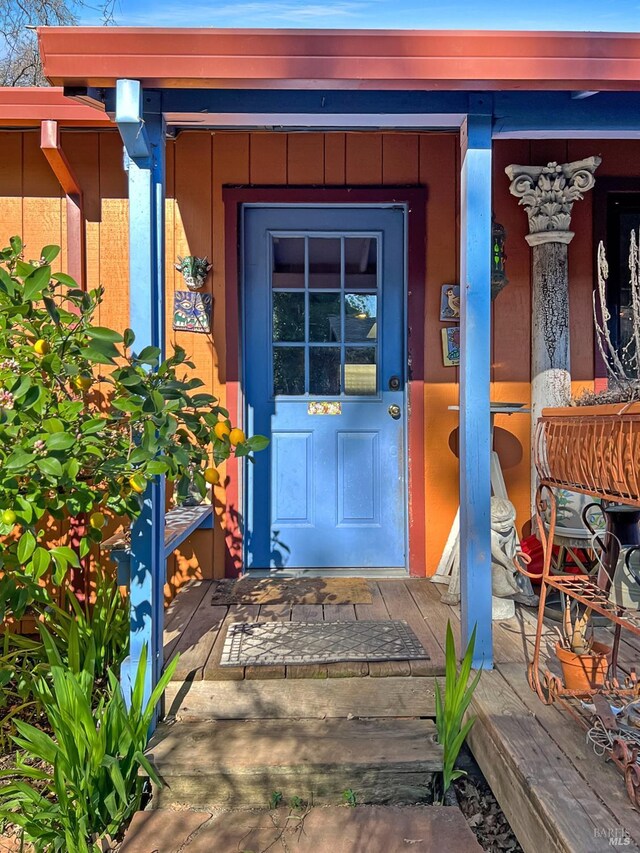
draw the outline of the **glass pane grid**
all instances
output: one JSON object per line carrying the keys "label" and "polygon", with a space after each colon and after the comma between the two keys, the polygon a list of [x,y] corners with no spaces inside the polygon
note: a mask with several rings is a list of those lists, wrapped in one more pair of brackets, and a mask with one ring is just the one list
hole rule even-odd
{"label": "glass pane grid", "polygon": [[273,237],[272,289],[273,319],[272,346],[275,396],[316,397],[344,397],[371,396],[378,394],[378,302],[380,267],[379,259],[380,249],[378,236],[342,235],[313,235]]}

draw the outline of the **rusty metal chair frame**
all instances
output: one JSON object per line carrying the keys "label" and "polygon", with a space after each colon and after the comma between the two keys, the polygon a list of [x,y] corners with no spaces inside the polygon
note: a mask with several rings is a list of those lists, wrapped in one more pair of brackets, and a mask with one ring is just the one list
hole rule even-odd
{"label": "rusty metal chair frame", "polygon": [[[547,668],[541,671],[540,662],[545,603],[549,588],[557,590],[608,619],[615,626],[611,662],[606,683],[593,690],[593,694],[617,695],[625,701],[640,697],[640,684],[634,671],[618,676],[618,650],[623,629],[640,636],[640,611],[624,609],[610,602],[607,593],[589,576],[551,573],[552,554],[557,512],[554,488],[563,488],[611,501],[640,507],[640,406],[625,406],[616,411],[599,414],[592,410],[576,408],[575,413],[557,414],[548,409],[537,422],[533,452],[539,483],[536,492],[536,522],[544,554],[542,577],[533,575],[520,565],[519,570],[528,577],[541,582],[539,605],[533,658],[528,667],[528,681],[531,688],[546,705],[559,700],[583,724],[588,727],[585,717],[575,709],[575,699],[583,693],[566,689],[561,680]],[[632,803],[640,808],[640,769],[637,745],[616,737],[611,757],[625,777],[626,788]]]}

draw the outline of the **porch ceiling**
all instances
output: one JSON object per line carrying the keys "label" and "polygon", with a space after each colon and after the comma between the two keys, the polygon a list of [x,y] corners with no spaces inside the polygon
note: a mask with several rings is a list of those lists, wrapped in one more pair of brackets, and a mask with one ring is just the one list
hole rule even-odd
{"label": "porch ceiling", "polygon": [[298,30],[107,28],[62,27],[37,29],[45,73],[53,85],[111,87],[121,78],[139,79],[145,87],[168,88],[344,89],[405,90],[640,90],[640,34],[456,31]]}

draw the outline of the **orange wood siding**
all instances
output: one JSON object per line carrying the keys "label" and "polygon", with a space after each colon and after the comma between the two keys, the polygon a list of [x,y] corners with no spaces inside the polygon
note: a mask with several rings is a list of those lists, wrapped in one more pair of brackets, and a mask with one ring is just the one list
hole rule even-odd
{"label": "orange wood siding", "polygon": [[[225,333],[225,267],[222,187],[228,185],[309,186],[423,185],[427,187],[425,338],[424,364],[425,388],[426,574],[435,570],[458,502],[456,444],[458,415],[447,408],[457,402],[457,369],[442,366],[439,311],[441,285],[459,281],[458,225],[459,141],[454,133],[282,133],[184,132],[167,146],[166,258],[167,340],[185,347],[206,387],[225,402],[226,368]],[[504,167],[510,163],[573,159],[599,153],[604,157],[597,175],[640,175],[640,143],[631,141],[500,141],[495,145],[494,211],[507,231],[507,273],[510,283],[493,304],[492,400],[529,402],[530,286],[530,250],[523,238],[527,231],[526,214],[509,193]],[[126,176],[122,168],[122,146],[116,131],[63,132],[62,145],[84,188],[87,225],[88,285],[106,287],[99,323],[121,329],[128,324],[128,213]],[[40,148],[37,131],[0,134],[0,241],[22,232],[30,253],[47,243],[66,244],[64,199]],[[576,388],[593,378],[593,333],[591,319],[592,260],[592,193],[574,207],[573,228],[577,234],[569,248],[572,366]],[[184,286],[173,266],[177,255],[208,255],[214,266],[206,285],[214,299],[212,335],[176,334],[171,329],[173,293]],[[497,417],[496,443],[502,456],[507,489],[517,508],[520,531],[527,532],[529,497],[529,420],[528,416]],[[192,576],[221,576],[224,565],[224,486],[215,488],[216,529],[196,532],[169,563],[169,584],[174,589]]]}

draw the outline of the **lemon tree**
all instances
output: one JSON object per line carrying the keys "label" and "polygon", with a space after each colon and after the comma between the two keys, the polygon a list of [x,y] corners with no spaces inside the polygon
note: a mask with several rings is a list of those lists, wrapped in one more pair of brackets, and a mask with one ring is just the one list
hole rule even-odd
{"label": "lemon tree", "polygon": [[[132,330],[115,331],[94,322],[104,292],[101,287],[85,293],[67,274],[52,272],[51,265],[61,250],[56,246],[44,246],[36,261],[25,261],[22,240],[14,236],[0,254],[0,542],[0,619],[10,612],[19,617],[30,603],[47,601],[48,592],[41,581],[49,572],[59,585],[72,565],[88,554],[92,543],[102,539],[106,510],[131,521],[140,513],[141,499],[150,480],[160,475],[177,482],[178,499],[186,498],[194,485],[204,497],[207,486],[219,483],[217,466],[231,455],[248,456],[267,445],[264,436],[247,437],[229,421],[229,414],[212,395],[199,391],[204,382],[197,378],[183,348],[176,347],[172,355],[162,361],[160,350],[149,345],[138,352]],[[87,532],[77,552],[65,545],[52,545],[47,537],[49,522],[73,517],[87,518]]]}

